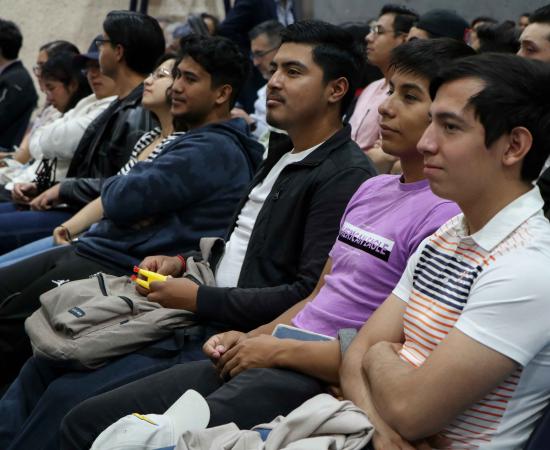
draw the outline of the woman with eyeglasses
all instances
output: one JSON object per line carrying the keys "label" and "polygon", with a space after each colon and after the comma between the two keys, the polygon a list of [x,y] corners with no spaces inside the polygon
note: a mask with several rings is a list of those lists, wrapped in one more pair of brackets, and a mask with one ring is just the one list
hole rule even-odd
{"label": "woman with eyeglasses", "polygon": [[[128,162],[120,169],[118,176],[127,175],[134,165],[141,161],[153,161],[166,145],[184,133],[182,126],[173,120],[170,110],[170,89],[173,81],[172,72],[176,56],[168,54],[162,57],[156,70],[144,80],[144,88],[142,100],[142,105],[156,116],[159,126],[144,134],[136,144]],[[103,217],[103,210],[100,198],[97,198],[59,226],[54,229],[53,238],[47,237],[31,243],[0,257],[0,267],[4,267],[22,259],[49,249],[53,246],[68,244],[74,239]]]}
{"label": "woman with eyeglasses", "polygon": [[[46,102],[42,109],[34,119],[30,127],[19,146],[15,148],[15,152],[0,152],[0,168],[11,167],[18,167],[28,162],[31,158],[29,150],[29,140],[34,130],[41,126],[54,120],[60,116],[60,112]],[[50,57],[58,53],[65,52],[71,53],[76,55],[80,52],[75,45],[67,41],[61,40],[56,40],[42,45],[39,49],[36,62],[32,69],[39,85],[41,91],[44,92],[41,80],[41,68]],[[0,202],[9,199],[9,196],[6,197],[0,194]],[[0,177],[0,183],[2,182]]]}
{"label": "woman with eyeglasses", "polygon": [[[60,181],[65,177],[72,157],[85,131],[92,121],[104,111],[116,97],[114,96],[116,87],[114,81],[100,73],[97,59],[90,55],[98,55],[91,52],[82,56],[86,68],[83,72],[76,62],[74,53],[61,52],[50,57],[41,67],[41,79],[48,101],[62,116],[35,129],[29,139],[29,150],[34,162],[20,170],[12,168],[10,173],[11,179],[5,186],[4,190],[11,193],[12,201],[0,203],[0,229],[5,230],[18,229],[17,239],[3,240],[0,247],[4,253],[48,235],[55,226],[72,216],[75,211],[61,210],[52,211],[45,220],[34,220],[37,213],[28,208],[33,197],[48,188],[56,181]],[[7,175],[3,174],[6,182]]]}

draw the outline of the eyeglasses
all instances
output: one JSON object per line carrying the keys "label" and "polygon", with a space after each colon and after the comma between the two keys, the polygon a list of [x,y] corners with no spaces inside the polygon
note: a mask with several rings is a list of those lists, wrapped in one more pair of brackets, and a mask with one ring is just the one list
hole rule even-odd
{"label": "eyeglasses", "polygon": [[95,45],[96,45],[98,49],[102,47],[106,42],[113,42],[109,39],[101,38],[95,39]]}
{"label": "eyeglasses", "polygon": [[256,59],[261,58],[274,51],[278,49],[280,47],[278,46],[262,51],[255,51],[250,53],[250,55],[251,59]]}
{"label": "eyeglasses", "polygon": [[401,34],[402,32],[397,31],[393,30],[387,30],[381,25],[377,24],[373,26],[372,26],[369,34],[371,34],[371,33],[376,36],[382,35],[389,32],[393,32],[397,34]]}
{"label": "eyeglasses", "polygon": [[38,63],[32,67],[32,70],[34,74],[36,77],[40,77],[41,75],[41,74],[43,63]]}
{"label": "eyeglasses", "polygon": [[153,72],[149,75],[153,80],[157,80],[163,78],[172,77],[172,75],[171,71],[165,68],[159,68]]}
{"label": "eyeglasses", "polygon": [[100,72],[100,68],[99,64],[94,64],[88,63],[85,68],[81,69],[81,73],[85,76],[87,76],[89,72],[90,73],[95,74],[93,73],[98,73]]}

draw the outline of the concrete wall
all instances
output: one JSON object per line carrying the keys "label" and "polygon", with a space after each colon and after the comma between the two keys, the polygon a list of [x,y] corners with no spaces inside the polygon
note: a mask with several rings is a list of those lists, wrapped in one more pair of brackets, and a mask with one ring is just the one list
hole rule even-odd
{"label": "concrete wall", "polygon": [[434,8],[442,8],[453,9],[470,21],[477,16],[484,15],[492,16],[499,20],[516,20],[522,13],[533,10],[550,2],[547,0],[417,0],[302,0],[305,12],[316,18],[335,23],[340,23],[346,21],[363,20],[376,17],[382,6],[387,3],[393,3],[404,4],[421,13]]}
{"label": "concrete wall", "polygon": [[[110,11],[116,9],[128,9],[130,0],[0,0],[0,17],[11,20],[18,24],[23,34],[24,40],[20,56],[26,67],[30,70],[34,63],[38,49],[44,43],[58,39],[68,40],[76,44],[82,52],[86,51],[93,37],[102,31],[101,25],[106,14]],[[208,11],[223,18],[223,2],[219,0],[149,0],[149,14],[156,17],[173,15],[183,17],[192,12],[199,12]]]}

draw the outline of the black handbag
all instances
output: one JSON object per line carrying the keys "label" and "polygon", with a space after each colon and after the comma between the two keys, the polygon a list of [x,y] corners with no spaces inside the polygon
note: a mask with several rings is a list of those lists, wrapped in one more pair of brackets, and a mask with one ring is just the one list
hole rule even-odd
{"label": "black handbag", "polygon": [[52,159],[42,159],[36,171],[36,175],[35,182],[37,186],[37,191],[39,195],[51,187],[55,184],[55,179],[57,163],[57,158]]}

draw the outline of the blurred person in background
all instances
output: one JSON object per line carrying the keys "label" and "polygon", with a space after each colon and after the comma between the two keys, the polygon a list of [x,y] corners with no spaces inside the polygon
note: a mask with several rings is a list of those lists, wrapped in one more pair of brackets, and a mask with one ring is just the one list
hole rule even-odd
{"label": "blurred person in background", "polygon": [[[251,50],[250,54],[253,64],[260,72],[266,81],[271,77],[271,63],[281,43],[281,32],[284,28],[282,24],[274,19],[269,21],[263,22],[252,29],[249,34],[251,42]],[[253,136],[260,141],[264,141],[267,145],[267,139],[263,139],[269,131],[269,126],[266,120],[266,97],[267,83],[257,91],[257,98],[254,104],[254,112],[249,115],[244,109],[236,107],[232,111],[232,117],[241,117],[247,122],[251,129]]]}
{"label": "blurred person in background", "polygon": [[[60,112],[54,107],[46,102],[33,121],[19,146],[14,146],[14,152],[0,152],[0,184],[5,184],[11,180],[11,172],[18,173],[22,165],[29,163],[31,156],[29,148],[30,139],[34,131],[43,125],[47,124],[60,117]],[[76,55],[80,52],[75,45],[67,41],[61,40],[56,40],[45,44],[40,47],[37,56],[36,63],[33,67],[33,72],[38,82],[41,91],[44,92],[44,89],[41,78],[41,69],[49,57],[61,52],[68,52]],[[0,189],[0,201],[7,201],[11,200],[11,192]]]}
{"label": "blurred person in background", "polygon": [[433,9],[420,16],[419,20],[415,24],[410,30],[408,36],[408,40],[419,39],[428,39],[446,37],[464,42],[469,26],[468,22],[454,11],[442,9]]}
{"label": "blurred person in background", "polygon": [[517,27],[522,31],[529,25],[530,21],[530,13],[524,13],[519,17]]}
{"label": "blurred person in background", "polygon": [[516,27],[514,22],[510,21],[505,21],[499,24],[486,24],[482,25],[477,28],[477,34],[479,45],[477,51],[480,53],[494,52],[503,53],[517,53],[520,47],[519,36],[519,31]]}
{"label": "blurred person in background", "polygon": [[29,72],[18,59],[23,40],[22,34],[16,24],[8,20],[0,19],[0,147],[11,151],[14,145],[18,145],[24,137],[32,112],[36,106],[38,97]]}

